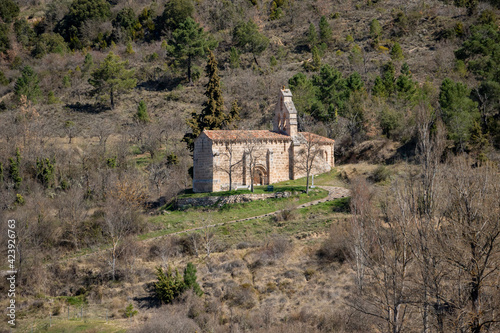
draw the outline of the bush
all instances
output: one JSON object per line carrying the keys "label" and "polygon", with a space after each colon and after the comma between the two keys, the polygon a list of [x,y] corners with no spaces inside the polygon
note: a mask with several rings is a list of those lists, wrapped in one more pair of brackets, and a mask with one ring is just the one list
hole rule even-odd
{"label": "bush", "polygon": [[291,250],[292,246],[291,242],[286,238],[284,236],[274,235],[273,235],[266,248],[265,254],[271,258],[276,260],[284,256],[284,254]]}
{"label": "bush", "polygon": [[333,201],[333,211],[335,212],[350,213],[350,197],[346,197],[344,198],[340,198]]}
{"label": "bush", "polygon": [[129,318],[134,316],[139,312],[136,310],[134,310],[133,305],[134,304],[130,303],[129,304],[126,308],[124,312],[124,314],[125,318]]}
{"label": "bush", "polygon": [[278,212],[274,217],[275,222],[289,221],[294,219],[296,216],[296,210],[295,205],[291,204],[286,207]]}
{"label": "bush", "polygon": [[330,228],[329,235],[328,239],[325,240],[320,248],[317,253],[318,257],[324,260],[331,262],[335,262],[342,263],[346,261],[350,256],[350,252],[348,240],[348,235],[347,231],[343,227],[338,224],[333,224]]}
{"label": "bush", "polygon": [[170,267],[168,267],[166,274],[161,267],[158,266],[156,275],[158,280],[155,284],[155,290],[156,296],[161,302],[166,303],[170,303],[184,291],[185,286],[183,281],[177,269],[175,270],[175,276]]}
{"label": "bush", "polygon": [[380,165],[374,170],[370,178],[372,180],[375,182],[381,182],[385,181],[389,178],[391,174],[390,170],[386,167],[382,165]]}
{"label": "bush", "polygon": [[185,291],[191,288],[196,295],[201,296],[203,292],[197,282],[196,272],[196,268],[192,263],[188,263],[185,269],[183,279],[176,268],[175,275],[169,266],[166,273],[158,266],[156,275],[158,280],[155,284],[155,293],[157,298],[164,303],[170,303]]}

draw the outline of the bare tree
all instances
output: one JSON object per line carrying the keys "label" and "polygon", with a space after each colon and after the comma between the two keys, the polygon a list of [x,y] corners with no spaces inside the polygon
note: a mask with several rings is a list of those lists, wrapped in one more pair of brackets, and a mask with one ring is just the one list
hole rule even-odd
{"label": "bare tree", "polygon": [[295,165],[299,171],[304,171],[306,174],[306,193],[309,194],[309,179],[311,172],[314,168],[318,157],[322,154],[322,150],[321,137],[317,135],[307,132],[301,134],[306,139],[302,142],[302,148],[299,150],[298,155],[294,160]]}
{"label": "bare tree", "polygon": [[351,220],[351,225],[352,229],[350,245],[353,256],[354,264],[356,275],[356,283],[359,289],[362,290],[364,285],[365,268],[367,264],[366,252],[368,252],[367,245],[367,237],[365,228],[369,220],[374,218],[372,213],[372,204],[373,192],[371,187],[364,178],[359,178],[353,179],[351,186],[351,195],[350,206],[352,215]]}
{"label": "bare tree", "polygon": [[[417,302],[422,305],[422,316],[423,332],[430,332],[431,316],[435,317],[436,327],[439,332],[444,332],[445,298],[443,285],[447,271],[436,244],[436,235],[439,231],[441,216],[438,198],[441,194],[439,190],[443,185],[439,183],[441,167],[440,162],[445,146],[445,131],[443,125],[437,119],[435,114],[427,104],[419,104],[416,109],[416,131],[418,139],[416,150],[416,156],[420,166],[420,173],[416,175],[407,172],[405,191],[405,196],[399,200],[406,203],[407,214],[415,217],[413,227],[409,229],[412,252],[415,258],[416,268],[420,277],[417,284],[419,296]],[[436,128],[433,135],[432,127]]]}
{"label": "bare tree", "polygon": [[213,221],[211,218],[207,218],[202,221],[203,222],[202,239],[204,249],[207,256],[207,258],[209,258],[211,253],[213,252],[216,245],[215,244],[215,239],[214,234],[215,224],[214,226]]}
{"label": "bare tree", "polygon": [[157,195],[160,196],[161,192],[161,186],[171,178],[172,171],[164,160],[160,162],[154,162],[148,165],[146,169],[148,173],[148,177],[150,181],[155,187],[157,191]]}
{"label": "bare tree", "polygon": [[233,182],[233,176],[237,176],[237,168],[239,168],[243,162],[242,158],[237,158],[235,149],[235,145],[236,141],[232,140],[228,140],[225,144],[225,151],[220,154],[222,161],[215,166],[215,170],[223,172],[227,174],[229,179],[229,191],[233,190],[232,186]]}
{"label": "bare tree", "polygon": [[388,212],[392,212],[387,217],[385,223],[374,217],[364,219],[363,229],[366,234],[362,257],[364,267],[363,278],[363,289],[358,289],[358,292],[349,299],[349,305],[364,314],[380,319],[385,327],[384,331],[392,333],[399,333],[404,331],[406,323],[411,312],[409,297],[411,291],[409,277],[410,267],[412,258],[407,235],[407,228],[411,221],[398,206],[398,201],[389,200],[382,205],[388,206]]}
{"label": "bare tree", "polygon": [[259,140],[252,140],[250,139],[246,141],[244,149],[244,155],[243,162],[244,164],[243,168],[248,167],[250,176],[251,186],[251,192],[254,192],[254,180],[256,173],[256,169],[259,164],[263,162],[265,153],[262,149]]}
{"label": "bare tree", "polygon": [[92,128],[93,130],[92,136],[93,136],[97,137],[99,141],[99,145],[103,147],[103,152],[106,153],[106,144],[110,136],[114,133],[115,133],[115,129],[111,121],[103,119],[98,119]]}
{"label": "bare tree", "polygon": [[80,232],[82,228],[82,223],[88,216],[87,204],[84,198],[84,192],[82,189],[75,186],[61,196],[58,201],[58,217],[63,226],[63,232],[61,240],[73,244],[74,249],[78,250],[80,241]]}
{"label": "bare tree", "polygon": [[461,329],[467,329],[474,333],[499,328],[498,321],[499,310],[488,302],[488,286],[495,283],[495,276],[500,266],[500,176],[497,166],[488,164],[473,168],[472,161],[465,157],[457,157],[451,160],[445,174],[447,188],[449,192],[445,214],[447,221],[439,235],[439,239],[443,256],[458,273],[454,282],[458,289],[453,306],[458,310],[458,323]]}
{"label": "bare tree", "polygon": [[141,151],[150,153],[151,159],[155,159],[157,152],[161,146],[162,142],[163,130],[158,124],[153,124],[144,126],[144,131],[142,135]]}
{"label": "bare tree", "polygon": [[115,280],[116,266],[116,261],[119,254],[119,248],[118,246],[123,239],[139,229],[139,219],[138,212],[146,197],[146,193],[139,179],[136,178],[136,175],[123,175],[122,178],[116,181],[106,200],[105,215],[103,223],[103,232],[107,237],[111,246],[111,252],[110,265],[112,269],[112,279]]}

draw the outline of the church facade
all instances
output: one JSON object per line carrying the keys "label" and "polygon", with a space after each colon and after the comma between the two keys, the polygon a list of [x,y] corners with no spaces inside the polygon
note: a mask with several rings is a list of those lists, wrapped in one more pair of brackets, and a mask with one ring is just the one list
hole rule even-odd
{"label": "church facade", "polygon": [[282,88],[280,92],[273,120],[273,130],[204,130],[195,142],[193,158],[193,192],[213,192],[229,190],[231,184],[232,189],[250,186],[253,180],[253,185],[267,185],[278,182],[300,178],[306,176],[306,170],[311,170],[310,174],[317,174],[330,171],[334,166],[334,140],[307,132],[298,132],[297,125],[297,112],[292,100],[292,95],[289,89]]}

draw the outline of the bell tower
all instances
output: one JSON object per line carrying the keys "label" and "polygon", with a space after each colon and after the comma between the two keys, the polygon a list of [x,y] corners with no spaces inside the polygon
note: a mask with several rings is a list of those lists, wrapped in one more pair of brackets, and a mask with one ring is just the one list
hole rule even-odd
{"label": "bell tower", "polygon": [[280,90],[278,102],[275,109],[275,113],[273,123],[273,132],[281,133],[292,137],[298,134],[297,129],[297,111],[293,103],[292,99],[292,95],[291,91],[283,86]]}

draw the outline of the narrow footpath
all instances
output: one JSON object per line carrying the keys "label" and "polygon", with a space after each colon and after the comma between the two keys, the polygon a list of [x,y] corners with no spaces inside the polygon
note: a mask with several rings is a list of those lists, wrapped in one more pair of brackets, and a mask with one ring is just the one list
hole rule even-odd
{"label": "narrow footpath", "polygon": [[[192,232],[195,231],[202,230],[206,228],[216,227],[235,223],[258,219],[278,214],[282,210],[278,210],[265,214],[241,219],[218,223],[197,227],[184,230],[163,235],[143,240],[145,242],[158,239],[169,236]],[[329,186],[316,186],[328,191],[327,197],[313,201],[302,204],[295,207],[297,209],[308,207],[322,203],[335,200],[341,198],[346,197],[350,195],[350,191],[346,188]]]}

